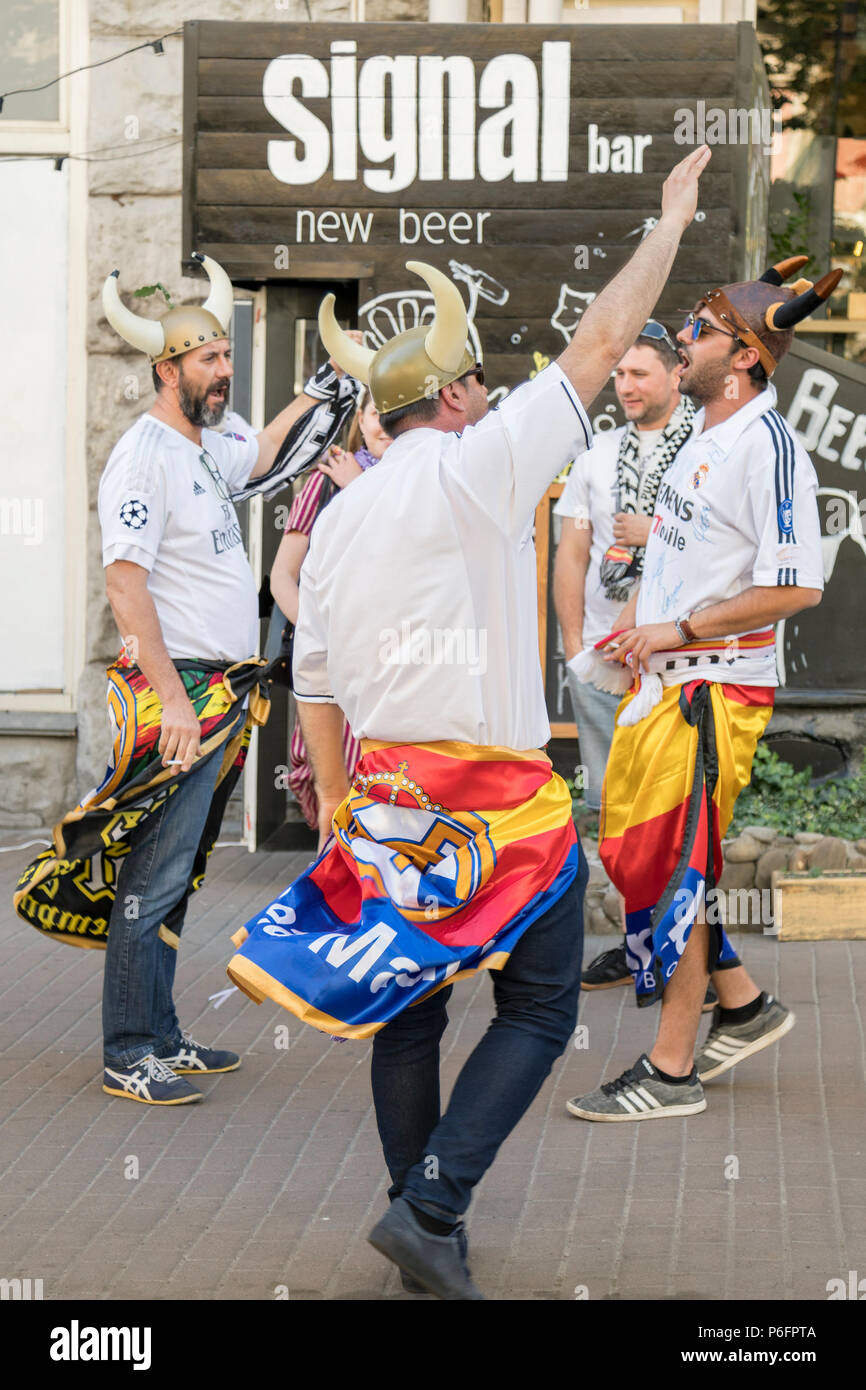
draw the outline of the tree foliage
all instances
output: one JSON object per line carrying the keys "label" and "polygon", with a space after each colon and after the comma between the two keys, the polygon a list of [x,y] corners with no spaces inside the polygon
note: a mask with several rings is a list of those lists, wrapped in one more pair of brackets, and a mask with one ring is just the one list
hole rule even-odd
{"label": "tree foliage", "polygon": [[866,16],[862,0],[763,0],[758,4],[757,35],[765,58],[774,107],[779,108],[794,94],[800,97],[804,108],[785,123],[792,129],[809,129],[820,135],[860,138],[866,136]]}

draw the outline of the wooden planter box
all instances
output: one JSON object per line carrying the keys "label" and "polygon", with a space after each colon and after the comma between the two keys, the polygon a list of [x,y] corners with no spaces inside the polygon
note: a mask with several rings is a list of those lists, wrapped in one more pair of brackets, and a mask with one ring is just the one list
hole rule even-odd
{"label": "wooden planter box", "polygon": [[829,870],[816,877],[807,873],[773,872],[772,886],[778,905],[778,935],[780,940],[843,940],[866,939],[866,872],[859,870]]}

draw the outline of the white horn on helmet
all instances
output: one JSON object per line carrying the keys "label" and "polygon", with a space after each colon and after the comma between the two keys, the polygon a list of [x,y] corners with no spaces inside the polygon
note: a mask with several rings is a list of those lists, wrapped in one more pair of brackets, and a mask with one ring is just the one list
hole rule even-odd
{"label": "white horn on helmet", "polygon": [[337,322],[334,312],[335,298],[334,294],[327,294],[319,307],[318,321],[320,337],[327,352],[349,375],[364,384],[368,384],[370,366],[376,354],[374,350],[365,348],[349,337]]}
{"label": "white horn on helmet", "polygon": [[164,332],[160,323],[140,316],[129,310],[121,301],[118,290],[119,271],[115,270],[105,280],[102,292],[103,309],[107,320],[123,339],[133,347],[146,353],[152,358],[158,357],[163,351],[165,342]]}
{"label": "white horn on helmet", "polygon": [[435,366],[445,372],[457,371],[464,357],[468,334],[468,320],[465,306],[459,290],[449,278],[436,268],[423,262],[408,261],[405,267],[425,280],[434,297],[435,305],[435,317],[425,340],[425,351]]}
{"label": "white horn on helmet", "polygon": [[192,253],[192,258],[200,263],[209,278],[211,289],[210,295],[201,307],[214,316],[227,333],[231,324],[233,308],[233,289],[231,280],[219,263],[207,256],[200,253]]}

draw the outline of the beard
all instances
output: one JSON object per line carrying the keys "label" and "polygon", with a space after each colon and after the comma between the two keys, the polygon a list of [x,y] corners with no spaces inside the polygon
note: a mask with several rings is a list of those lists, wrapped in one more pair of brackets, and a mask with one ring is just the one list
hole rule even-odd
{"label": "beard", "polygon": [[730,364],[731,353],[728,358],[696,367],[692,364],[687,365],[680,378],[679,389],[681,395],[688,395],[702,405],[706,405],[722,396],[731,375]]}
{"label": "beard", "polygon": [[207,402],[208,393],[212,386],[198,391],[185,379],[181,363],[177,388],[179,406],[186,419],[195,427],[211,428],[220,424],[227,408],[227,396],[215,406],[209,406]]}

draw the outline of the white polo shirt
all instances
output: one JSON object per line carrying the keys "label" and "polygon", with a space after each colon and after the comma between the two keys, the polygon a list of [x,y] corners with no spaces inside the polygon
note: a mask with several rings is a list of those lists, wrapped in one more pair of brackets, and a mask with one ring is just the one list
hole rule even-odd
{"label": "white polo shirt", "polygon": [[[661,482],[646,552],[636,618],[637,625],[668,621],[734,597],[750,587],[797,586],[823,590],[823,565],[817,497],[818,478],[808,455],[776,408],[776,390],[771,385],[719,425],[704,432],[704,410],[696,414],[693,434],[677,455]],[[777,686],[774,640],[753,648],[739,648],[734,640],[741,632],[702,642],[700,652],[682,656],[655,654],[652,665],[669,685],[698,678],[764,686]]]}
{"label": "white polo shirt", "polygon": [[98,502],[105,567],[117,560],[128,560],[148,570],[147,588],[153,600],[168,653],[174,659],[195,658],[221,662],[241,660],[256,653],[259,629],[257,587],[245,554],[237,515],[229,494],[245,485],[258,457],[258,439],[236,430],[223,434],[204,428],[200,446],[147,412],[117,441],[100,480]]}
{"label": "white polo shirt", "polygon": [[591,443],[591,428],[580,400],[559,367],[554,363],[460,435],[427,428],[412,428],[396,438],[380,462],[336,496],[317,522],[302,570],[293,667],[295,694],[300,701],[337,701],[356,737],[398,741],[455,740],[522,750],[541,747],[550,737],[538,652],[536,557],[532,537],[534,510],[558,471]]}

